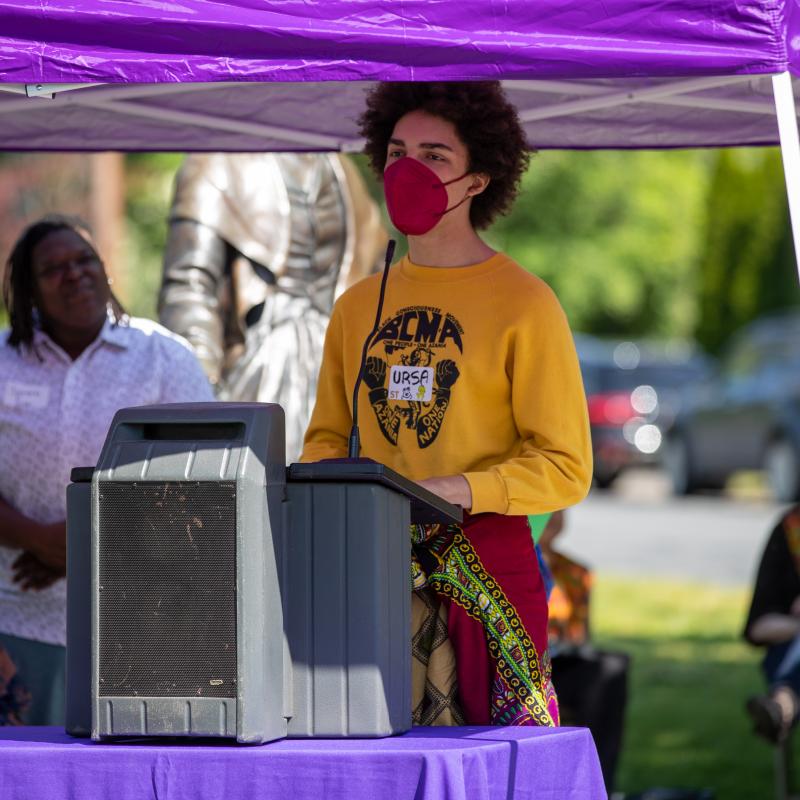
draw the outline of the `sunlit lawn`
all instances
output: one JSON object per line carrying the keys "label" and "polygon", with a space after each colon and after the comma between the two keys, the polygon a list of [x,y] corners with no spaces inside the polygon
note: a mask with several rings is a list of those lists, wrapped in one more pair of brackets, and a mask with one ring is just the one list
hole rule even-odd
{"label": "sunlit lawn", "polygon": [[752,734],[744,708],[745,697],[763,688],[758,664],[760,653],[742,642],[740,634],[749,598],[749,591],[708,586],[598,576],[592,598],[593,635],[599,646],[627,651],[633,658],[624,749],[617,775],[617,789],[630,793],[655,786],[713,788],[718,800],[766,800],[773,796],[772,748]]}

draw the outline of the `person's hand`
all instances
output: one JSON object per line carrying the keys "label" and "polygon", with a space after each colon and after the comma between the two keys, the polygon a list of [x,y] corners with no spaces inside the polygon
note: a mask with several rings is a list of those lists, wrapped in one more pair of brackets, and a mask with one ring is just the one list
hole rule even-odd
{"label": "person's hand", "polygon": [[39,561],[32,553],[25,551],[12,563],[13,581],[18,584],[23,591],[33,590],[38,591],[49,587],[62,577],[61,573]]}
{"label": "person's hand", "polygon": [[472,504],[471,486],[463,475],[451,475],[424,479],[417,483],[450,503],[461,506],[466,511],[470,511]]}

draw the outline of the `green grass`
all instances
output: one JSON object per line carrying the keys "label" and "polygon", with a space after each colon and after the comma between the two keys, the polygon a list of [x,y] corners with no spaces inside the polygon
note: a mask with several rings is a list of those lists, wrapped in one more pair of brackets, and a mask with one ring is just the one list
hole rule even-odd
{"label": "green grass", "polygon": [[598,576],[592,598],[593,639],[602,647],[625,650],[632,658],[625,739],[616,782],[618,791],[633,792],[656,786],[712,788],[718,800],[766,800],[773,796],[771,746],[753,735],[743,706],[747,696],[763,689],[763,680],[759,668],[760,652],[742,642],[740,634],[749,599],[749,590]]}

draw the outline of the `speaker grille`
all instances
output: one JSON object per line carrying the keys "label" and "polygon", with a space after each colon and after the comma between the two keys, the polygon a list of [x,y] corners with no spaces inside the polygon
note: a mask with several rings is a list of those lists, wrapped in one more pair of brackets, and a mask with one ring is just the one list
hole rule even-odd
{"label": "speaker grille", "polygon": [[112,482],[99,484],[99,692],[100,696],[193,697],[236,698],[236,495],[234,482]]}

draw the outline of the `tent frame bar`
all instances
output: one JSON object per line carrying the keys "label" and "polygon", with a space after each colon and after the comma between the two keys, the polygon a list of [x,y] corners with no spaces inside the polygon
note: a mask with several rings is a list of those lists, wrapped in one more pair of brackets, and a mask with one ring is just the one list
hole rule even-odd
{"label": "tent frame bar", "polygon": [[[28,100],[33,97],[47,97],[59,104],[77,105],[137,117],[247,134],[257,138],[290,142],[299,142],[308,147],[329,150],[338,150],[352,143],[344,143],[338,138],[296,129],[224,118],[211,115],[153,106],[140,102],[129,102],[135,98],[144,98],[179,93],[205,91],[219,89],[229,85],[240,87],[254,84],[208,82],[189,84],[180,83],[115,86],[104,84],[35,84],[36,94],[27,91],[34,85],[16,84],[0,84],[0,88],[14,93],[27,95],[26,99],[3,104],[0,114],[32,109]],[[81,92],[55,100],[55,94],[76,89],[106,86],[91,92]],[[52,109],[52,104],[41,108]]]}
{"label": "tent frame bar", "polygon": [[81,83],[37,83],[35,84],[0,84],[0,91],[24,95],[30,98],[35,98],[53,99],[57,93],[69,91],[101,85],[103,84]]}
{"label": "tent frame bar", "polygon": [[779,134],[782,159],[786,184],[796,263],[800,279],[800,135],[798,131],[798,121],[790,73],[788,71],[773,76],[772,80]]}
{"label": "tent frame bar", "polygon": [[[560,103],[520,113],[520,119],[525,123],[636,103],[658,102],[667,98],[670,103],[677,95],[705,90],[742,82],[749,80],[751,76],[721,77],[717,76],[677,81],[659,84],[642,89],[603,93],[596,96]],[[526,89],[535,90],[535,81],[525,81]],[[509,83],[509,89],[514,85]]]}
{"label": "tent frame bar", "polygon": [[[690,94],[680,94],[660,96],[650,96],[643,101],[639,92],[636,101],[669,106],[709,109],[739,113],[749,113],[774,116],[775,110],[772,102],[756,102],[732,99],[722,99],[707,95],[697,96]],[[607,93],[605,86],[575,82],[545,80],[539,81],[503,81],[506,89],[546,94],[558,94],[582,97],[596,97]],[[734,78],[729,82],[738,83],[753,77],[748,75],[747,78]],[[705,86],[693,88],[689,91],[700,91],[713,87]],[[685,87],[680,91],[687,92]]]}
{"label": "tent frame bar", "polygon": [[[49,90],[49,94],[28,95],[27,88],[34,85],[19,84],[0,84],[0,91],[6,91],[17,94],[27,95],[26,99],[4,102],[0,108],[0,114],[32,110],[37,108],[51,110],[55,104],[81,104],[88,96],[93,101],[101,99],[110,100],[130,100],[135,98],[159,96],[180,93],[203,91],[226,85],[222,83],[199,83],[189,84],[171,83],[169,84],[128,84],[123,86],[103,84],[39,84],[35,85]],[[31,97],[47,97],[52,100],[52,104],[30,105]],[[91,89],[91,92],[77,92],[68,96],[62,96],[63,93],[79,89]]]}
{"label": "tent frame bar", "polygon": [[[357,153],[364,147],[361,138],[342,139],[299,129],[242,121],[236,122],[216,115],[159,107],[132,100],[171,94],[219,89],[229,84],[222,82],[205,82],[115,86],[106,84],[0,84],[0,89],[33,97],[46,97],[55,102],[89,107],[141,118],[196,126],[214,130],[244,132],[255,138],[300,143],[306,147]],[[649,103],[681,107],[770,115],[775,113],[774,104],[691,95],[694,93],[751,80],[752,76],[712,76],[657,83],[646,88],[610,92],[602,85],[556,80],[503,81],[507,89],[571,96],[575,98],[520,113],[520,119],[526,123],[641,103]],[[12,113],[18,110],[31,110],[26,99],[3,104],[0,113]],[[92,87],[92,92],[72,91]],[[249,84],[234,83],[238,89]],[[55,94],[71,93],[56,99]]]}
{"label": "tent frame bar", "polygon": [[317,148],[339,150],[342,141],[338,138],[301,130],[249,122],[238,119],[228,119],[211,115],[152,106],[138,102],[110,101],[102,99],[93,100],[87,97],[75,101],[75,104],[132,116],[198,126],[210,129],[242,133],[265,139],[277,139],[289,142],[298,142],[310,148]]}

